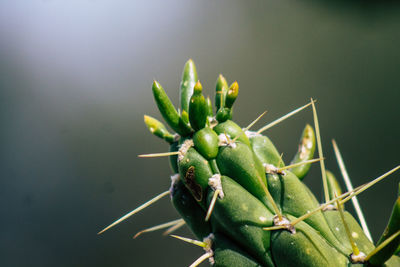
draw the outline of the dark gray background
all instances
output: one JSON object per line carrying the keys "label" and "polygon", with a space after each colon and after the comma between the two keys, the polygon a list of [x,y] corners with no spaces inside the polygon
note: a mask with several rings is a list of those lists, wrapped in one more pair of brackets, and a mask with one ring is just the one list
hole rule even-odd
{"label": "dark gray background", "polygon": [[[112,221],[168,187],[170,172],[167,159],[139,159],[137,154],[166,151],[168,146],[148,132],[143,122],[143,113],[160,118],[151,94],[151,84],[154,78],[160,82],[177,105],[179,82],[183,65],[188,58],[194,58],[206,93],[212,95],[217,74],[223,73],[230,82],[238,80],[241,91],[235,107],[235,118],[243,127],[265,110],[269,111],[258,127],[308,102],[310,97],[317,99],[319,115],[327,166],[339,175],[330,141],[335,137],[341,149],[354,185],[362,184],[399,164],[400,132],[399,120],[400,80],[400,10],[394,3],[382,1],[379,5],[372,1],[341,1],[329,4],[324,1],[87,1],[9,1],[0,2],[0,212],[0,265],[9,266],[187,266],[203,252],[199,249],[154,232],[132,241],[132,235],[143,228],[178,218],[167,198],[101,236],[95,234]],[[397,191],[400,174],[396,174],[359,197],[375,241],[385,226]],[[272,129],[268,132],[288,163],[296,150],[299,136],[305,124],[312,121],[311,108]],[[321,191],[319,169],[315,166],[306,181],[320,197]],[[180,230],[178,234],[191,236],[186,230]]]}

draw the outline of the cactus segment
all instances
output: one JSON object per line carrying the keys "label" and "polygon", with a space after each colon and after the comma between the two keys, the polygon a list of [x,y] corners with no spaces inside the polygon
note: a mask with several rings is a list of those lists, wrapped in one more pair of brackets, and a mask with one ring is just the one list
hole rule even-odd
{"label": "cactus segment", "polygon": [[328,190],[330,199],[332,199],[336,197],[337,196],[342,194],[342,191],[340,185],[337,180],[333,173],[328,170],[326,170],[326,174],[328,186]]}
{"label": "cactus segment", "polygon": [[180,86],[180,100],[182,113],[184,112],[188,113],[189,111],[189,105],[190,99],[193,93],[193,89],[195,84],[198,80],[198,77],[196,68],[194,63],[192,59],[190,59],[185,63],[182,75],[182,80]]}
{"label": "cactus segment", "polygon": [[260,264],[247,253],[237,246],[230,240],[221,233],[215,233],[212,246],[214,254],[213,259],[214,257],[214,262],[213,267],[230,267],[234,266],[247,267],[262,267],[262,265]]}
{"label": "cactus segment", "polygon": [[279,175],[277,174],[266,174],[267,183],[268,185],[268,189],[278,208],[282,213],[282,205],[281,207],[283,195],[283,186]]}
{"label": "cactus segment", "polygon": [[204,197],[207,192],[208,188],[208,182],[209,178],[213,175],[213,173],[207,160],[199,153],[193,148],[189,148],[187,152],[178,163],[179,168],[179,172],[182,177],[182,181],[192,194],[196,201],[201,202],[204,208]]}
{"label": "cactus segment", "polygon": [[[296,234],[293,234],[288,231],[273,231],[271,239],[271,247],[272,253],[276,266],[294,267],[301,266],[318,267],[325,266],[330,267],[347,266],[348,261],[345,256],[333,249],[323,238],[317,231],[304,222],[301,222],[296,225]],[[290,221],[295,217],[289,216]]]}
{"label": "cactus segment", "polygon": [[213,116],[213,110],[211,101],[210,97],[208,97],[206,98],[207,110],[207,116],[210,118],[214,117]]}
{"label": "cactus segment", "polygon": [[250,148],[246,145],[240,142],[236,142],[234,146],[222,146],[216,159],[221,174],[231,177],[233,179],[241,185],[248,191],[262,201],[265,205],[270,206],[270,203],[263,189],[263,185],[267,186],[264,169],[261,162],[256,158]]}
{"label": "cactus segment", "polygon": [[216,120],[221,123],[231,119],[232,117],[232,110],[230,108],[226,108],[224,107],[219,109],[216,115]]}
{"label": "cactus segment", "polygon": [[204,128],[198,131],[193,135],[193,139],[194,145],[197,151],[204,157],[208,160],[215,159],[218,153],[218,148],[219,140],[218,136],[211,128],[207,127]]}
{"label": "cactus segment", "polygon": [[[262,203],[246,190],[232,179],[226,176],[222,176],[221,180],[225,195],[223,199],[217,198],[212,216],[218,220],[223,228],[221,229],[225,234],[245,248],[247,252],[253,256],[265,266],[274,266],[271,258],[269,249],[270,243],[270,232],[263,230],[263,227],[271,226],[273,215]],[[208,205],[212,199],[213,193],[210,189],[207,199]]]}
{"label": "cactus segment", "polygon": [[[251,145],[254,155],[263,165],[270,164],[276,166],[282,166],[284,165],[279,154],[277,150],[273,144],[268,137],[257,134],[253,132],[247,132]],[[282,210],[281,206],[282,198],[282,191],[283,193],[282,184],[278,174],[271,174],[267,173],[266,176],[269,191],[277,206],[279,210]]]}
{"label": "cactus segment", "polygon": [[171,200],[173,205],[178,212],[182,217],[188,226],[196,236],[198,238],[202,240],[211,233],[211,227],[210,223],[204,222],[205,212],[180,180],[172,182],[170,191],[171,193]]}
{"label": "cactus segment", "polygon": [[348,238],[350,244],[352,248],[352,252],[349,257],[351,262],[354,263],[363,263],[365,262],[366,254],[359,249],[357,245],[354,241],[354,239],[348,225],[345,220],[343,211],[342,206],[342,204],[341,206],[338,199],[336,202],[336,206],[338,210],[345,229],[345,232]]}
{"label": "cactus segment", "polygon": [[152,87],[153,95],[160,112],[165,120],[171,128],[181,135],[185,136],[191,133],[191,127],[185,123],[180,116],[162,87],[157,81],[154,81]]}
{"label": "cactus segment", "polygon": [[235,81],[229,88],[226,94],[225,103],[225,107],[231,109],[238,95],[239,90],[239,86],[237,82]]}
{"label": "cactus segment", "polygon": [[[298,217],[311,211],[318,207],[313,200],[309,195],[308,191],[305,189],[306,185],[301,182],[292,172],[286,171],[285,175],[281,176],[282,186],[282,191],[284,192],[283,199],[281,205],[283,208],[283,212]],[[336,238],[329,227],[329,226],[321,212],[320,211],[305,219],[304,221],[321,233],[322,236],[333,246],[338,250],[342,252],[346,253],[346,249]]]}
{"label": "cactus segment", "polygon": [[274,145],[268,137],[266,136],[259,135],[255,134],[251,134],[250,138],[251,147],[254,152],[255,156],[264,164],[271,164],[277,167],[282,167],[285,165],[284,164],[281,160],[279,153]]}
{"label": "cactus segment", "polygon": [[[292,165],[298,163],[313,159],[316,146],[315,135],[313,128],[308,124],[304,128],[300,141],[298,151],[291,162]],[[292,168],[291,170],[301,181],[305,177],[309,170],[312,164],[305,164]]]}
{"label": "cactus segment", "polygon": [[[293,226],[302,221],[319,212],[319,211],[329,209],[332,205],[334,203],[339,199],[341,204],[345,203],[342,199],[343,199],[350,196],[351,197],[355,195],[356,195],[362,191],[363,187],[365,187],[368,185],[363,185],[365,186],[360,186],[353,190],[354,191],[349,191],[328,202],[322,204],[317,208],[313,210],[308,212],[300,217],[291,222]],[[310,196],[311,200],[316,203],[319,204],[313,200],[315,199]],[[308,192],[309,194],[309,190],[305,190]]]}
{"label": "cactus segment", "polygon": [[[352,237],[354,241],[361,251],[367,254],[371,252],[374,248],[374,246],[368,238],[358,223],[350,213],[344,210],[344,219],[349,228]],[[337,238],[349,251],[352,249],[345,231],[345,228],[340,216],[339,211],[335,210],[324,210],[323,213],[330,227]]]}
{"label": "cactus segment", "polygon": [[216,91],[215,102],[217,110],[216,119],[218,122],[222,123],[228,120],[232,119],[232,107],[237,97],[239,88],[238,83],[235,81],[229,88],[225,79],[221,74],[217,79]]}
{"label": "cactus segment", "polygon": [[162,139],[163,139],[169,143],[171,143],[175,141],[175,136],[171,134],[161,122],[154,118],[146,115],[144,115],[144,121],[150,132],[159,137]]}
{"label": "cactus segment", "polygon": [[225,105],[225,99],[226,93],[228,89],[228,85],[226,79],[222,75],[221,73],[218,77],[216,85],[215,104],[217,112],[218,112],[219,109],[224,107]]}
{"label": "cactus segment", "polygon": [[195,131],[197,131],[205,127],[207,119],[208,113],[208,106],[204,97],[202,93],[202,86],[200,82],[198,81],[195,85],[194,87],[194,91],[192,97],[190,98],[189,111],[189,120],[192,127]]}
{"label": "cactus segment", "polygon": [[[400,197],[398,197],[394,205],[391,216],[385,230],[377,243],[377,247],[384,242],[397,232],[400,231]],[[400,235],[398,234],[396,238],[395,238],[388,244],[370,258],[369,261],[372,265],[380,265],[384,263],[394,254],[396,250],[400,245]]]}
{"label": "cactus segment", "polygon": [[227,121],[220,123],[213,128],[213,129],[218,135],[222,134],[226,134],[227,135],[231,138],[241,142],[249,146],[250,146],[250,142],[248,138],[244,132],[243,131],[241,127],[231,120],[227,120]]}
{"label": "cactus segment", "polygon": [[[346,229],[344,224],[346,223],[351,233],[351,237],[362,252],[366,253],[370,251],[373,247],[373,245],[368,239],[357,223],[354,219],[351,220],[348,213],[344,211],[344,215],[343,216],[345,221],[344,223],[339,212],[336,207],[332,205],[327,209],[324,210],[323,213],[330,228],[336,237],[348,250],[353,250],[347,234],[346,233]],[[340,186],[334,175],[330,171],[326,171],[326,174],[329,191],[329,195],[330,199],[334,199],[337,196],[342,194]]]}

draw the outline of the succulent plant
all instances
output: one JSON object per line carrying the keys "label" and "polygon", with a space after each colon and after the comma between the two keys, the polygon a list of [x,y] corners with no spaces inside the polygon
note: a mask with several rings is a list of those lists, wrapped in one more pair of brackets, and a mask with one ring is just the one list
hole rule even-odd
{"label": "succulent plant", "polygon": [[[165,196],[170,195],[172,203],[182,218],[171,222],[147,229],[137,234],[168,227],[167,234],[186,224],[198,240],[172,235],[177,238],[202,247],[206,252],[190,266],[196,266],[207,258],[213,266],[239,267],[256,266],[278,267],[287,266],[400,266],[399,248],[400,242],[400,196],[396,201],[387,226],[378,242],[373,244],[356,196],[400,168],[399,166],[372,181],[353,189],[337,145],[333,143],[338,162],[349,192],[343,193],[334,175],[325,169],[316,109],[315,100],[256,131],[249,130],[261,116],[244,129],[232,121],[233,105],[238,95],[239,87],[237,81],[229,85],[221,74],[216,81],[215,114],[210,99],[204,97],[193,60],[188,60],[184,67],[180,91],[180,111],[175,108],[160,84],[154,80],[152,88],[155,101],[165,121],[177,133],[172,135],[161,122],[149,116],[143,118],[151,133],[165,140],[169,145],[169,152],[141,155],[145,157],[169,156],[172,173],[171,178],[171,188],[114,222],[99,233],[103,232]],[[280,154],[270,139],[263,133],[278,122],[310,106],[313,110],[315,133],[312,125],[306,125],[300,139],[298,151],[289,165],[285,165]],[[324,193],[324,203],[320,204],[307,186],[302,182],[313,162],[320,162]],[[352,199],[361,225],[342,205]],[[316,147],[320,158],[313,158]]]}

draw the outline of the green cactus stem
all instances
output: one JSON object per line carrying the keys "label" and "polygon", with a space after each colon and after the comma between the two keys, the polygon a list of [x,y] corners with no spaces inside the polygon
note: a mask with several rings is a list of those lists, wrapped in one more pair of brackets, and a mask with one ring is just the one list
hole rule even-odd
{"label": "green cactus stem", "polygon": [[[301,137],[299,146],[298,151],[291,162],[293,164],[304,162],[313,158],[316,146],[315,135],[313,128],[308,124],[307,124],[304,129]],[[303,164],[293,168],[291,170],[299,179],[303,179],[308,172],[312,164]]]}
{"label": "green cactus stem", "polygon": [[201,129],[205,127],[208,115],[208,111],[209,109],[205,98],[202,93],[202,86],[200,82],[198,81],[195,85],[193,94],[190,99],[189,110],[189,120],[191,125],[195,131],[201,130]]}
{"label": "green cactus stem", "polygon": [[215,103],[216,109],[217,111],[225,106],[225,99],[226,93],[228,89],[228,85],[226,79],[220,74],[218,77],[216,85]]}
{"label": "green cactus stem", "polygon": [[400,232],[399,234],[400,228],[400,197],[398,197],[394,205],[388,224],[385,229],[382,235],[378,241],[376,247],[383,243],[392,236],[396,235],[392,241],[371,257],[370,256],[369,262],[373,265],[377,266],[381,265],[387,261],[396,251],[396,250],[400,244]]}
{"label": "green cactus stem", "polygon": [[191,96],[192,96],[195,84],[198,80],[197,72],[196,67],[193,61],[194,60],[189,59],[186,63],[183,70],[182,76],[182,80],[180,86],[180,100],[182,113],[184,112],[188,113],[189,111],[189,104]]}
{"label": "green cactus stem", "polygon": [[[100,234],[166,196],[171,195],[171,201],[181,218],[140,231],[135,237],[143,233],[167,228],[168,234],[183,226],[188,227],[198,240],[173,235],[171,236],[201,247],[205,252],[189,266],[195,267],[208,259],[213,267],[286,267],[294,266],[317,267],[325,266],[332,267],[366,267],[370,266],[393,267],[400,266],[399,248],[400,244],[400,197],[396,200],[391,217],[381,238],[376,244],[372,242],[366,227],[361,227],[353,216],[343,209],[344,204],[399,169],[400,165],[372,181],[353,189],[337,145],[333,142],[336,156],[348,191],[343,193],[339,183],[331,172],[326,171],[316,107],[313,99],[307,104],[262,127],[255,132],[249,130],[265,113],[265,112],[244,129],[232,120],[232,108],[238,96],[239,85],[236,81],[229,86],[222,74],[217,78],[214,113],[209,96],[205,98],[202,86],[198,79],[195,64],[189,59],[184,67],[180,89],[180,113],[176,110],[161,85],[155,81],[152,88],[155,101],[164,120],[176,133],[170,133],[164,124],[149,116],[144,116],[145,124],[151,133],[166,141],[170,152],[140,155],[140,157],[169,157],[172,172],[170,189],[162,193],[125,215],[102,230]],[[308,124],[304,127],[297,152],[289,165],[285,165],[279,150],[265,133],[270,128],[312,105],[314,128]],[[324,203],[319,203],[315,196],[302,180],[308,174],[312,163],[320,161],[324,195]],[[319,158],[313,158],[317,146]],[[360,213],[362,208],[355,206]],[[362,213],[359,218],[362,223]]]}
{"label": "green cactus stem", "polygon": [[157,81],[154,81],[152,86],[154,98],[158,107],[160,112],[165,120],[170,126],[174,130],[181,135],[185,136],[191,133],[191,129],[189,125],[188,126],[180,116],[162,87]]}
{"label": "green cactus stem", "polygon": [[156,119],[146,115],[144,117],[144,121],[150,132],[151,132],[155,135],[163,139],[169,143],[173,143],[175,140],[175,136],[171,134],[161,122]]}

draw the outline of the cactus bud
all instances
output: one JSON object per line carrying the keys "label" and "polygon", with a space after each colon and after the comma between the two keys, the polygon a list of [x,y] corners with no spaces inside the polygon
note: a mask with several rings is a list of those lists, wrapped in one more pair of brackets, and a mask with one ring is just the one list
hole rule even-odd
{"label": "cactus bud", "polygon": [[193,137],[194,146],[199,152],[201,154],[208,160],[214,159],[217,156],[218,152],[218,146],[219,140],[218,136],[213,130],[208,127],[206,127],[196,132]]}
{"label": "cactus bud", "polygon": [[[300,141],[298,151],[291,162],[291,164],[294,164],[307,161],[313,158],[316,146],[316,142],[315,135],[313,128],[308,124],[304,128]],[[291,170],[299,179],[303,179],[308,172],[311,166],[311,162],[307,164],[305,164],[292,168]]]}
{"label": "cactus bud", "polygon": [[184,67],[182,75],[182,79],[180,87],[180,99],[182,114],[185,110],[186,114],[189,110],[189,105],[190,99],[193,93],[193,90],[194,86],[198,79],[197,72],[195,65],[192,59],[189,59],[186,63]]}
{"label": "cactus bud", "polygon": [[202,86],[200,82],[198,81],[194,87],[194,91],[192,96],[190,100],[189,109],[189,119],[190,123],[194,130],[199,130],[205,127],[207,119],[208,111],[208,107],[205,99],[202,93]]}
{"label": "cactus bud", "polygon": [[173,129],[178,133],[183,136],[188,135],[191,131],[190,127],[181,119],[177,111],[170,100],[163,88],[157,81],[154,81],[152,87],[153,95],[160,112],[167,123]]}
{"label": "cactus bud", "polygon": [[333,173],[327,170],[326,173],[327,181],[328,185],[329,195],[330,199],[334,199],[337,196],[341,195],[342,193],[341,187]]}
{"label": "cactus bud", "polygon": [[154,118],[146,115],[144,115],[144,121],[150,132],[159,137],[165,140],[170,143],[174,142],[174,137],[166,128],[161,122]]}
{"label": "cactus bud", "polygon": [[236,80],[229,88],[226,95],[225,102],[225,107],[228,108],[232,108],[233,104],[235,101],[238,95],[239,90],[239,86]]}
{"label": "cactus bud", "polygon": [[216,85],[215,104],[217,112],[220,108],[221,108],[225,106],[225,98],[226,92],[228,89],[228,85],[226,79],[222,75],[221,73],[218,77]]}

